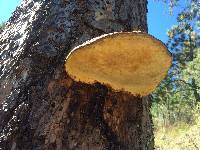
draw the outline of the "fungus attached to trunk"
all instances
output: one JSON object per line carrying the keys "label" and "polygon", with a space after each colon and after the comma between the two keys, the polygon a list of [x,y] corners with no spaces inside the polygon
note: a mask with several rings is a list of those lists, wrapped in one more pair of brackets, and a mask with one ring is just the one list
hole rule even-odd
{"label": "fungus attached to trunk", "polygon": [[137,32],[121,32],[117,33],[113,33],[101,36],[93,39],[73,49],[71,53],[67,57],[65,64],[66,70],[70,77],[77,81],[91,84],[97,82],[107,85],[118,91],[124,90],[130,92],[136,96],[144,96],[150,94],[156,87],[160,82],[166,75],[169,68],[172,60],[171,55],[168,51],[165,45],[160,41],[149,35],[145,33]]}

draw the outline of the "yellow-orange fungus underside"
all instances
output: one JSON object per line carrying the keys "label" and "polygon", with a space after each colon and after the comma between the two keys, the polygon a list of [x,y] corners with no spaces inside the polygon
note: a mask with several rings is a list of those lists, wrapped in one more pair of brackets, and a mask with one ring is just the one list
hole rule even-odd
{"label": "yellow-orange fungus underside", "polygon": [[74,49],[67,57],[65,65],[67,73],[75,80],[91,84],[95,82],[99,82],[106,85],[110,85],[113,89],[118,91],[122,90],[130,92],[134,95],[138,95],[143,96],[150,94],[156,87],[160,82],[166,75],[168,70],[170,67],[172,59],[170,54],[167,50],[166,46],[156,39],[149,35],[144,33],[126,32],[116,33],[105,35],[101,37],[94,40],[94,39]]}

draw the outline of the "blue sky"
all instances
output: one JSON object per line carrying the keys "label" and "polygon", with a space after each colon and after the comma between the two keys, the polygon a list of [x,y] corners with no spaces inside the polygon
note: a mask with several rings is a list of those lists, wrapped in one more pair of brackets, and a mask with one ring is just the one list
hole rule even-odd
{"label": "blue sky", "polygon": [[[176,18],[177,10],[175,10],[173,16],[169,15],[168,6],[162,2],[161,1],[163,0],[157,1],[159,0],[149,0],[148,5],[148,23],[149,33],[153,35],[164,42],[168,41],[167,40],[166,31],[174,24],[176,23]],[[0,22],[6,21],[11,15],[14,10],[15,10],[16,6],[20,4],[22,0],[0,0]]]}

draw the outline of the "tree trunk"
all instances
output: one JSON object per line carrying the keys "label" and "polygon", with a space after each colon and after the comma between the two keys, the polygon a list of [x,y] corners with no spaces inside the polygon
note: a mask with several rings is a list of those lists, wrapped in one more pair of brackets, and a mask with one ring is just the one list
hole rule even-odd
{"label": "tree trunk", "polygon": [[200,93],[199,95],[197,88],[198,90],[198,87],[194,78],[192,78],[192,82],[191,85],[192,83],[192,88],[194,95],[196,101],[195,101],[197,105],[197,102],[200,102]]}
{"label": "tree trunk", "polygon": [[141,0],[50,0],[24,0],[21,6],[17,8],[13,15],[0,35],[0,69],[0,150],[41,150],[46,149],[51,150],[101,150],[105,149],[122,150],[143,150],[147,149],[152,150],[154,145],[153,140],[152,124],[149,110],[150,106],[149,97],[139,98],[125,92],[114,92],[109,88],[98,83],[91,85],[75,82],[66,75],[64,68],[64,62],[67,55],[72,48],[94,37],[110,32],[140,30],[147,32],[147,21],[146,17],[147,9],[147,0]]}

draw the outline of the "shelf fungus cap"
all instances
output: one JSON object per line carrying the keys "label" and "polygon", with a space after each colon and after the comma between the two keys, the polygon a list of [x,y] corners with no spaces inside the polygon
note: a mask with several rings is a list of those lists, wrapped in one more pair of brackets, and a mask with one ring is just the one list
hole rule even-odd
{"label": "shelf fungus cap", "polygon": [[77,81],[91,84],[97,82],[108,85],[117,91],[127,91],[131,93],[136,96],[145,96],[151,93],[164,78],[167,74],[169,68],[170,68],[172,60],[171,55],[168,51],[165,45],[160,41],[156,39],[152,36],[145,33],[139,32],[115,32],[98,37],[86,42],[79,46],[73,49],[66,59],[65,66],[66,71],[70,77]]}

